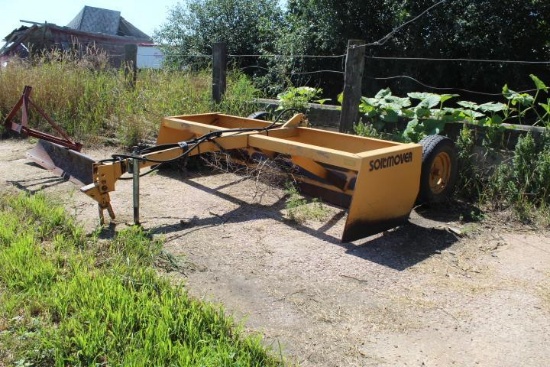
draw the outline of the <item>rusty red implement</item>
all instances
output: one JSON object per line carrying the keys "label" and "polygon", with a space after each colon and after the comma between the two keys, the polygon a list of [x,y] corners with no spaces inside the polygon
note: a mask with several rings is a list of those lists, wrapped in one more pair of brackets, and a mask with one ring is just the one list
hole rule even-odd
{"label": "rusty red implement", "polygon": [[[23,93],[4,121],[4,125],[7,130],[16,132],[25,136],[35,137],[43,140],[51,142],[75,151],[80,151],[82,147],[82,143],[74,142],[62,128],[39,107],[34,103],[30,97],[33,88],[25,85]],[[56,136],[43,132],[39,131],[28,126],[29,114],[29,108],[31,107],[35,109],[50,125],[61,137]],[[15,118],[20,109],[21,111],[21,118],[19,123],[14,121]]]}

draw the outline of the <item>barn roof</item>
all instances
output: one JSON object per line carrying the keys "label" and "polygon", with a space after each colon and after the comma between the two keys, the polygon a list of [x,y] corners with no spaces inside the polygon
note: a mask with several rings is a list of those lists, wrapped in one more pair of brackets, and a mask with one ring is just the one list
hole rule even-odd
{"label": "barn roof", "polygon": [[66,42],[73,36],[102,44],[109,43],[113,44],[136,43],[152,43],[151,37],[146,34],[122,17],[120,12],[112,10],[87,6],[85,6],[67,26],[58,26],[52,23],[44,23],[26,22],[34,24],[31,27],[23,26],[13,31],[3,39],[7,42],[0,49],[0,56],[9,55],[14,53],[19,54],[24,57],[29,53],[23,42],[30,42],[35,47],[39,48],[49,42],[55,44]]}
{"label": "barn roof", "polygon": [[94,33],[99,33],[111,35],[135,37],[136,38],[150,38],[150,37],[122,17],[120,12],[112,10],[88,6],[84,6],[83,8],[69,24],[67,24],[67,27],[85,32]]}

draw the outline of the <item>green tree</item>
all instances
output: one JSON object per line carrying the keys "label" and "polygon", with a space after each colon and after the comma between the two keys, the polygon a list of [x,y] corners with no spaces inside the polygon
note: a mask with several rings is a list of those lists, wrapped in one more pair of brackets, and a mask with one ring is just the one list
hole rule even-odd
{"label": "green tree", "polygon": [[[433,91],[409,79],[399,79],[378,81],[368,77],[379,77],[408,75],[428,85],[440,87],[450,87],[497,93],[505,83],[520,89],[532,86],[529,74],[535,74],[544,79],[550,79],[548,65],[463,62],[404,61],[374,58],[379,56],[398,57],[546,61],[550,59],[550,2],[546,0],[531,0],[518,2],[514,0],[457,0],[442,2],[438,0],[418,0],[412,1],[389,0],[289,0],[285,32],[277,39],[278,51],[317,55],[336,55],[345,53],[347,39],[362,39],[370,44],[383,39],[379,44],[368,46],[365,70],[364,94],[374,95],[378,90],[389,86],[397,95],[413,90]],[[300,74],[295,72],[327,69],[342,70],[342,60],[320,59],[305,59],[290,65],[297,80]],[[333,80],[331,94],[341,91],[343,80],[336,74],[308,74],[299,81],[314,86]],[[433,6],[429,12],[403,27],[398,27]]]}
{"label": "green tree", "polygon": [[[323,89],[326,97],[335,97],[342,89],[344,63],[347,41],[351,39],[363,39],[367,44],[364,87],[363,94],[373,95],[380,89],[390,87],[395,94],[401,95],[411,91],[434,91],[408,78],[374,79],[406,75],[432,86],[498,93],[505,83],[518,90],[531,88],[530,74],[538,75],[543,80],[550,80],[550,70],[547,64],[484,63],[465,61],[429,61],[393,60],[399,57],[544,61],[550,60],[550,0],[446,0],[288,0],[284,12],[279,6],[279,2],[271,0],[187,0],[172,7],[166,22],[155,35],[155,41],[166,45],[166,51],[179,66],[196,60],[180,56],[192,54],[211,55],[211,44],[220,41],[226,42],[230,54],[240,55],[261,54],[266,57],[233,58],[237,65],[255,76],[261,87],[274,95],[288,86],[309,86]],[[465,93],[455,90],[465,98],[472,98]]]}
{"label": "green tree", "polygon": [[[543,0],[518,1],[512,0],[452,0],[435,7],[425,16],[411,24],[402,32],[397,33],[393,42],[400,48],[402,56],[426,58],[545,61],[550,60],[550,2]],[[546,79],[548,74],[548,66],[540,64],[525,64],[462,62],[418,62],[402,61],[395,64],[395,71],[401,70],[405,74],[414,76],[426,84],[443,87],[455,87],[485,92],[498,93],[505,83],[520,89],[529,89],[532,84],[528,74],[535,74]],[[436,0],[407,1],[406,14],[411,17],[437,2]],[[418,89],[419,85],[406,83],[405,89],[413,88]]]}
{"label": "green tree", "polygon": [[[178,66],[187,65],[198,60],[183,55],[210,55],[212,51],[212,44],[218,42],[226,42],[229,54],[242,55],[253,55],[272,51],[271,46],[274,42],[275,30],[281,25],[283,13],[277,2],[268,0],[187,0],[179,3],[169,10],[168,19],[154,35],[155,42],[163,45],[164,50],[168,57],[169,62]],[[252,63],[250,59],[239,59],[235,61],[241,66]]]}
{"label": "green tree", "polygon": [[[280,33],[276,43],[277,54],[286,55],[306,55],[306,57],[294,57],[272,62],[273,76],[285,75],[290,76],[285,82],[295,85],[306,85],[322,88],[328,96],[334,98],[342,90],[343,80],[343,68],[348,39],[360,39],[370,42],[380,38],[391,31],[398,22],[400,2],[395,0],[288,0],[285,26]],[[319,56],[341,56],[339,57],[315,58],[307,57],[308,55]],[[321,71],[317,73],[310,72]]]}

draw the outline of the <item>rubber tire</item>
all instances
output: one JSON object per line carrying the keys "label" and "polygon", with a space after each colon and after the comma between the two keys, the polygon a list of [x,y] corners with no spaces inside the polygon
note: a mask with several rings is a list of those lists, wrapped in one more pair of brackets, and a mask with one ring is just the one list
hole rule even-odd
{"label": "rubber tire", "polygon": [[269,118],[269,112],[265,111],[258,111],[248,115],[248,118],[254,119],[267,121]]}
{"label": "rubber tire", "polygon": [[[425,137],[418,143],[422,145],[422,160],[420,184],[419,194],[416,202],[420,204],[429,203],[440,203],[446,201],[451,195],[454,190],[457,178],[458,170],[458,155],[456,147],[453,141],[446,137],[438,135],[431,135]],[[433,191],[430,185],[432,166],[437,157],[442,154],[447,154],[449,161],[449,179],[443,190],[436,192]]]}

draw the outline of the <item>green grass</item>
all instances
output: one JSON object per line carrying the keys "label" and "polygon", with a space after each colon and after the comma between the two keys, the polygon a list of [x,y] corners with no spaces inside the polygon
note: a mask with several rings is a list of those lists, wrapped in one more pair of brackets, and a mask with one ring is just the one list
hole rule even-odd
{"label": "green grass", "polygon": [[137,226],[121,232],[111,241],[100,241],[94,236],[85,236],[81,228],[61,208],[54,205],[42,195],[26,196],[3,195],[0,199],[0,365],[73,366],[107,365],[116,366],[277,366],[284,364],[262,345],[259,337],[245,336],[239,327],[219,308],[190,298],[183,287],[171,284],[156,273],[153,266],[161,251],[162,243],[152,239]]}
{"label": "green grass", "polygon": [[287,183],[285,187],[286,199],[285,206],[287,219],[293,222],[300,224],[308,221],[309,220],[314,220],[319,221],[324,220],[328,217],[329,213],[327,209],[320,200],[315,198],[309,202],[305,197],[301,195],[297,187],[292,183]]}

